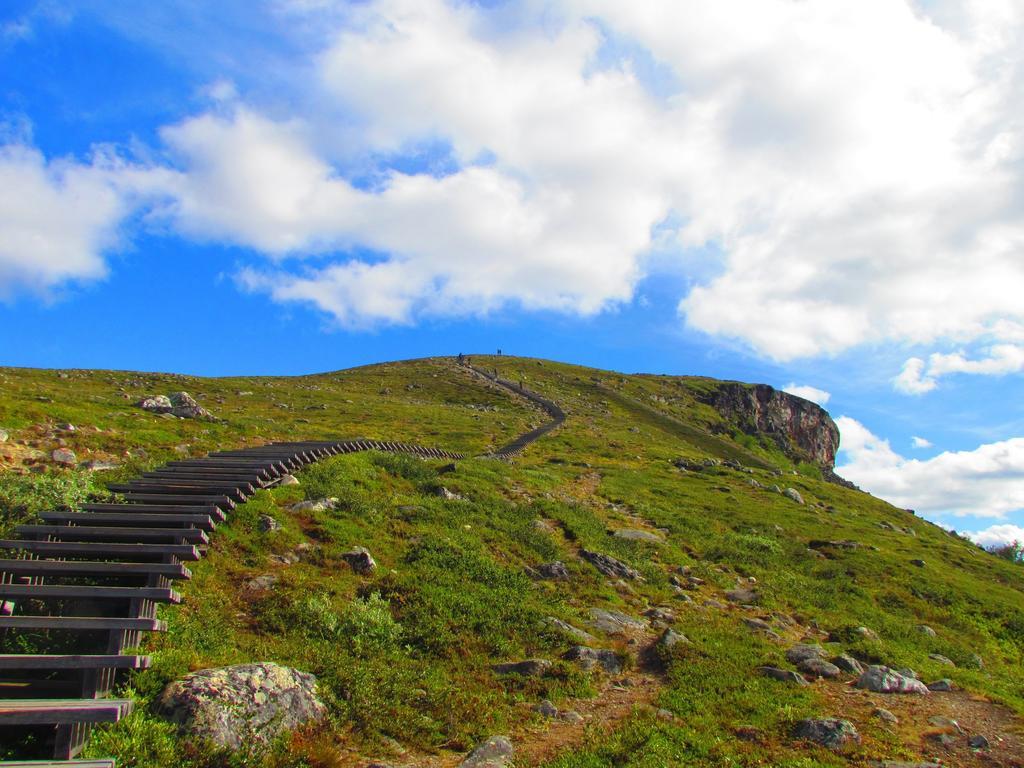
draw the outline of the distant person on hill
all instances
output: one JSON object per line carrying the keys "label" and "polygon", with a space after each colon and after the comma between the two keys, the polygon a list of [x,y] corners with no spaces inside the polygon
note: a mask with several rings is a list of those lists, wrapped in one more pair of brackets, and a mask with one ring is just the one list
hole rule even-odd
{"label": "distant person on hill", "polygon": [[461,365],[465,363],[465,359],[463,353],[460,352],[457,357],[457,362]]}
{"label": "distant person on hill", "polygon": [[499,347],[497,350],[497,355],[500,356],[502,355],[502,351]]}

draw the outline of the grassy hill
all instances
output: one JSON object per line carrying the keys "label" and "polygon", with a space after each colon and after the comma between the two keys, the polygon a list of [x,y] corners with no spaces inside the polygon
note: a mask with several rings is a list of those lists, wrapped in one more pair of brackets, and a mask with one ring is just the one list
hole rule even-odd
{"label": "grassy hill", "polygon": [[[936,756],[957,765],[1013,765],[1021,754],[1020,714],[1024,713],[1024,570],[866,494],[824,481],[819,468],[790,458],[767,436],[745,434],[705,402],[716,381],[701,378],[627,375],[540,360],[480,356],[472,361],[559,403],[568,421],[511,463],[483,457],[448,464],[374,452],[336,457],[304,470],[299,484],[260,492],[222,525],[184,592],[184,605],[164,611],[170,631],[146,640],[154,668],[127,679],[127,691],[141,703],[130,718],[95,735],[90,753],[117,756],[127,766],[357,766],[376,759],[391,765],[454,765],[477,741],[500,732],[511,736],[520,764],[572,768],[615,766],[833,766]],[[0,527],[27,520],[42,509],[105,493],[102,485],[178,457],[279,439],[380,438],[437,446],[477,456],[546,421],[537,408],[448,359],[383,364],[316,376],[213,379],[127,372],[0,369],[0,426],[11,438],[0,446]],[[149,706],[167,683],[193,670],[248,661],[275,661],[316,674],[332,715],[324,726],[295,734],[266,753],[224,756],[184,739]],[[914,699],[855,691],[840,680],[795,687],[758,675],[759,665],[789,668],[784,651],[805,638],[871,663],[913,668],[923,680],[950,678],[959,690]],[[860,746],[839,755],[792,738],[793,723],[813,715],[851,719],[864,738]],[[595,635],[594,646],[618,652],[625,671],[608,675],[560,658],[576,641],[552,618]],[[218,421],[165,419],[132,406],[143,395],[189,391]],[[985,754],[936,741],[940,715],[993,742]],[[610,555],[637,570],[641,579],[608,578],[579,555],[584,550]],[[496,673],[492,665],[529,658],[553,660],[546,675],[526,678]],[[594,629],[592,609],[616,610],[638,620],[638,626],[613,635]],[[356,544],[369,548],[380,567],[370,577],[355,575],[340,555]],[[99,472],[55,466],[49,454],[59,446],[72,449],[78,461],[116,462],[118,468]],[[531,708],[543,699],[582,715],[583,723],[545,719]],[[655,644],[672,613],[674,630],[690,639],[667,650]],[[334,510],[289,512],[296,501],[338,498]],[[567,579],[536,579],[535,568],[554,561],[567,565]],[[898,726],[872,715],[880,705],[898,715]],[[757,593],[732,603],[726,594],[739,587]],[[709,464],[698,471],[677,468],[680,458]],[[263,532],[260,516],[273,516],[281,529]],[[803,505],[771,488],[797,490]],[[647,532],[645,539],[622,538],[620,530]]]}

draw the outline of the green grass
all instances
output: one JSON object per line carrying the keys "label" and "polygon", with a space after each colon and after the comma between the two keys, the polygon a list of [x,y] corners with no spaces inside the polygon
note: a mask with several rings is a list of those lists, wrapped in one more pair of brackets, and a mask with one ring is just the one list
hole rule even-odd
{"label": "green grass", "polygon": [[[182,606],[161,611],[170,631],[145,640],[154,667],[124,684],[140,706],[125,722],[98,731],[89,753],[115,755],[125,766],[329,766],[346,750],[387,757],[393,739],[415,753],[463,752],[481,738],[517,727],[526,703],[596,696],[601,680],[561,661],[544,678],[522,681],[493,674],[493,663],[537,656],[556,660],[573,642],[544,623],[551,616],[585,627],[589,607],[607,607],[636,615],[653,605],[673,605],[692,644],[668,658],[658,704],[678,717],[669,723],[640,710],[611,732],[550,763],[560,768],[600,766],[839,765],[838,758],[791,743],[787,735],[794,720],[812,713],[829,714],[814,690],[788,688],[750,674],[761,663],[781,663],[781,647],[744,629],[736,612],[686,607],[674,599],[668,577],[684,564],[720,591],[752,576],[762,594],[763,607],[831,630],[844,641],[831,647],[954,682],[1024,713],[1024,569],[868,495],[824,482],[817,467],[791,462],[773,442],[735,431],[701,400],[716,383],[707,379],[622,375],[545,361],[474,356],[474,362],[534,389],[565,407],[568,422],[511,463],[471,457],[449,472],[445,462],[374,453],[341,456],[303,470],[300,485],[260,492],[216,531],[208,557],[195,565]],[[422,443],[478,454],[545,420],[535,409],[443,360],[422,360],[306,377],[206,379],[114,372],[1,370],[0,426],[12,433],[0,454],[51,451],[60,436],[83,458],[114,458],[122,467],[102,477],[81,471],[0,472],[1,526],[11,526],[50,506],[75,505],[104,484],[177,456],[280,439],[366,436]],[[276,661],[317,674],[332,715],[326,723],[256,754],[228,757],[181,738],[153,712],[152,704],[167,683],[195,669],[250,661]],[[186,389],[224,421],[213,423],[162,420],[130,406],[139,396]],[[579,546],[601,551],[635,566],[645,578],[622,590],[575,556]],[[379,568],[369,578],[354,574],[341,555],[357,544],[371,549]],[[860,758],[900,757],[902,747],[869,730]],[[739,460],[750,472],[720,466],[684,473],[672,464],[679,457]],[[533,581],[525,568],[558,559],[570,568],[567,582]],[[813,539],[855,539],[862,547],[816,558],[806,546]],[[609,531],[640,526],[666,532],[662,544],[624,541]],[[295,501],[337,497],[333,511],[292,513]],[[252,592],[245,584],[268,572],[279,576],[274,590]],[[807,505],[749,484],[797,488]],[[281,530],[263,534],[257,522],[266,513],[282,523]],[[761,743],[735,739],[739,726],[759,729]],[[851,628],[864,625],[879,633],[879,641],[864,641]],[[286,567],[272,559],[298,550],[303,559]],[[950,656],[958,668],[938,667],[930,653]],[[63,420],[77,425],[74,434],[52,431]],[[436,493],[442,485],[463,498],[448,501]],[[633,661],[638,649],[608,641]],[[534,525],[541,519],[554,522],[554,535]],[[934,639],[916,630],[919,623],[936,628]],[[914,533],[883,530],[882,520]]]}

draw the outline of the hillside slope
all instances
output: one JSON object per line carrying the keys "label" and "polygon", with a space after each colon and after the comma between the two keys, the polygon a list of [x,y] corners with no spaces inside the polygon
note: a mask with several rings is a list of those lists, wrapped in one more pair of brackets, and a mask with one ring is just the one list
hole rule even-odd
{"label": "hillside slope", "polygon": [[[178,606],[165,612],[170,631],[147,641],[155,667],[128,680],[128,690],[142,704],[130,718],[100,733],[89,749],[118,756],[122,765],[367,765],[372,757],[396,765],[455,765],[479,739],[509,733],[523,765],[579,766],[742,765],[811,766],[936,757],[957,765],[1015,765],[1024,759],[1019,717],[1024,711],[1024,571],[875,498],[829,481],[823,455],[801,449],[801,436],[761,431],[719,402],[723,383],[701,378],[626,375],[540,360],[473,356],[474,365],[537,393],[565,410],[567,421],[510,462],[481,457],[448,463],[372,453],[337,457],[304,470],[297,485],[261,491],[220,527]],[[55,503],[76,503],[108,480],[127,477],[172,458],[278,439],[369,437],[434,445],[479,456],[546,422],[546,413],[448,359],[383,364],[310,377],[212,379],[113,372],[0,370],[0,425],[11,437],[0,446],[0,497],[7,526]],[[250,661],[276,661],[317,675],[332,718],[264,753],[225,757],[183,738],[150,707],[166,684],[192,670]],[[761,676],[761,665],[792,669],[786,650],[805,638],[870,663],[912,668],[926,681],[948,677],[959,690],[916,697],[874,694],[847,687],[850,676],[799,687]],[[793,737],[796,721],[809,716],[843,716],[857,727],[863,742],[837,754]],[[221,421],[168,420],[132,406],[142,396],[188,390]],[[579,642],[571,627],[590,633],[584,645],[615,651],[623,671],[586,670],[563,654]],[[50,451],[71,448],[79,461],[112,461],[119,467],[102,473],[54,467]],[[543,675],[522,677],[494,670],[494,664],[531,658],[554,661]],[[355,574],[341,555],[356,545],[368,547],[380,567],[371,575]],[[630,567],[610,577],[599,572],[589,552],[609,556]],[[544,699],[583,718],[546,719],[532,708]],[[336,497],[335,509],[290,511],[298,501]],[[668,648],[655,644],[668,624],[689,640]],[[950,727],[934,717],[955,718],[967,733],[938,741]],[[967,737],[986,735],[990,749],[971,750]],[[897,725],[872,715],[880,705],[898,715]],[[615,626],[601,610],[621,612],[633,621]],[[275,518],[281,529],[262,531],[261,514]],[[7,634],[1,646],[37,642]],[[772,489],[797,491],[802,504]]]}

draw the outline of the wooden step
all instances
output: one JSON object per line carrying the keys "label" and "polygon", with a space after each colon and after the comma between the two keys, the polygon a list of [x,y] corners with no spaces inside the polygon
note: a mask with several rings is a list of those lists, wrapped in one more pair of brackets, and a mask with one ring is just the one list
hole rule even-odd
{"label": "wooden step", "polygon": [[[158,528],[174,524],[199,528],[208,531],[214,530],[216,524],[208,514],[164,514],[160,513],[138,514],[133,512],[115,513],[83,512],[43,512],[38,514],[43,521],[62,522],[87,525],[94,524],[107,524],[130,523],[134,526],[154,527]],[[131,509],[128,505],[121,509]]]}
{"label": "wooden step", "polygon": [[48,542],[6,539],[0,541],[0,550],[19,550],[48,555],[89,555],[95,557],[103,556],[128,558],[143,556],[173,556],[183,560],[199,560],[199,553],[195,546],[183,544],[102,543],[84,542]]}
{"label": "wooden step", "polygon": [[208,538],[205,532],[197,528],[169,528],[68,525],[43,525],[30,524],[16,526],[15,531],[25,537],[45,536],[54,537],[64,541],[107,541],[124,540],[141,542],[145,540],[172,540],[176,542],[185,542],[207,544]]}
{"label": "wooden step", "polygon": [[145,492],[147,493],[127,492],[122,494],[125,501],[132,504],[136,503],[148,505],[158,504],[163,505],[186,506],[190,505],[199,506],[207,506],[211,505],[219,507],[225,511],[233,510],[236,505],[232,499],[224,495],[200,496],[169,492],[165,493]]}
{"label": "wooden step", "polygon": [[216,494],[225,496],[236,502],[243,502],[255,491],[249,486],[239,487],[229,484],[215,484],[207,485],[198,481],[194,484],[183,484],[138,481],[126,484],[112,484],[108,486],[109,490],[120,493],[129,494],[175,494],[185,496],[207,496]]}
{"label": "wooden step", "polygon": [[187,580],[191,578],[191,571],[182,564],[154,563],[139,563],[22,559],[0,559],[0,573],[30,576],[129,575],[151,575],[162,576],[174,580]]}
{"label": "wooden step", "polygon": [[166,623],[160,620],[148,618],[110,617],[45,616],[0,616],[0,629],[36,629],[59,630],[125,630],[166,632]]}
{"label": "wooden step", "polygon": [[254,458],[249,460],[239,459],[209,459],[169,462],[165,467],[171,469],[217,469],[251,471],[270,477],[275,477],[288,471],[283,464],[272,460]]}
{"label": "wooden step", "polygon": [[176,604],[181,602],[181,595],[175,591],[168,588],[152,587],[127,587],[80,585],[24,585],[0,584],[0,599],[5,598],[13,600],[38,599],[142,599]]}
{"label": "wooden step", "polygon": [[227,518],[224,512],[219,506],[211,505],[204,507],[192,505],[146,504],[133,504],[96,503],[80,505],[83,511],[90,512],[130,513],[139,515],[184,513],[191,514],[207,514],[218,522],[222,522]]}
{"label": "wooden step", "polygon": [[80,670],[103,669],[131,669],[135,670],[149,668],[151,661],[150,656],[132,655],[50,655],[28,654],[0,654],[0,670]]}
{"label": "wooden step", "polygon": [[57,760],[0,762],[0,768],[116,768],[116,761],[112,759],[100,759],[98,760]]}
{"label": "wooden step", "polygon": [[32,699],[18,700],[0,700],[0,726],[15,725],[55,725],[81,723],[117,722],[131,711],[133,703],[129,700],[117,699]]}
{"label": "wooden step", "polygon": [[172,469],[164,469],[151,472],[143,473],[141,479],[153,481],[186,482],[201,481],[216,481],[226,484],[240,484],[245,483],[259,489],[271,481],[271,478],[262,477],[252,474],[220,474],[210,470],[184,471]]}

